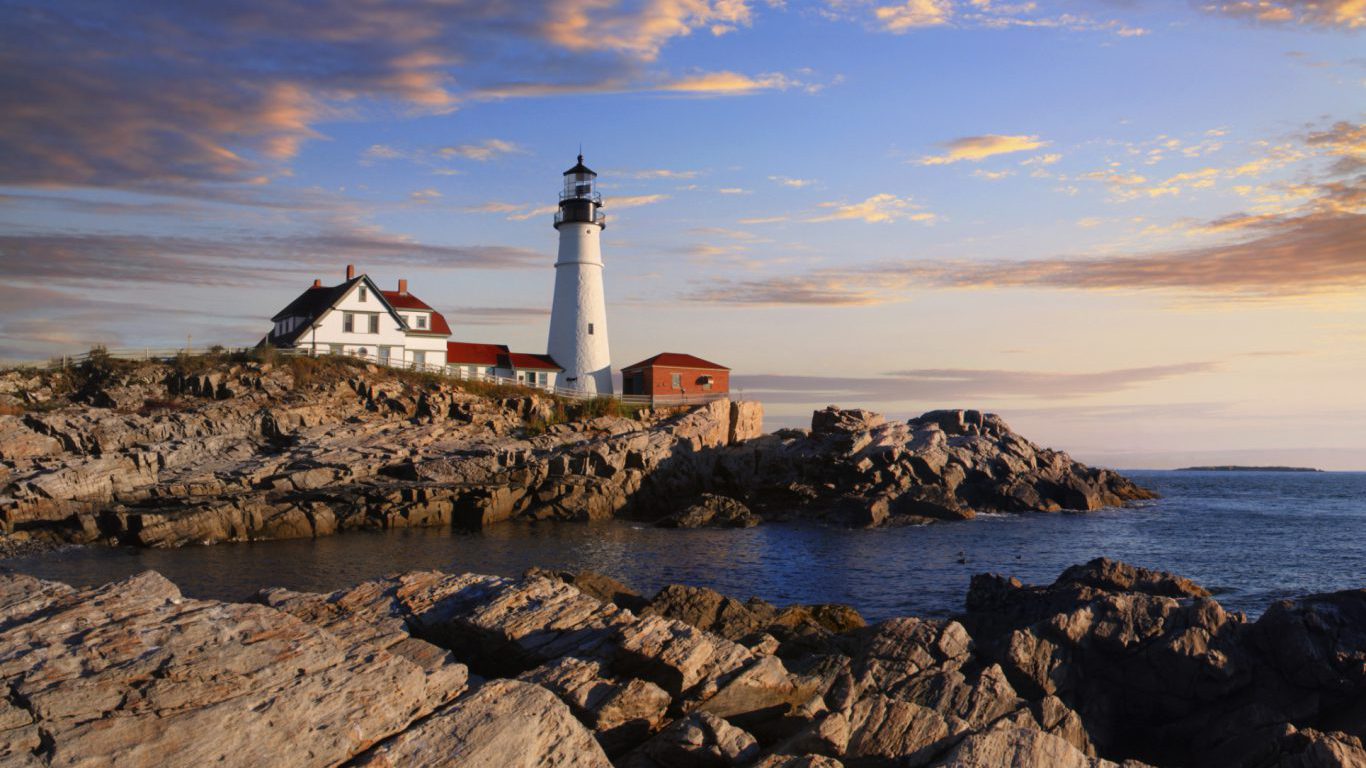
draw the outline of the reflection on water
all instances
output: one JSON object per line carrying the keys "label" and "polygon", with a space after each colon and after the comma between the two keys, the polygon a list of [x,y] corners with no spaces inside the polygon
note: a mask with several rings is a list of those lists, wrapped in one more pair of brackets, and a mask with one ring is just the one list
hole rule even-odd
{"label": "reflection on water", "polygon": [[774,602],[848,602],[873,619],[899,615],[947,615],[961,610],[970,576],[985,571],[1005,573],[1029,582],[1049,582],[1066,567],[1101,555],[1184,574],[1221,593],[1219,598],[1228,608],[1258,613],[1273,599],[1312,592],[1366,586],[1366,473],[1305,474],[1133,472],[1132,477],[1164,494],[1163,500],[1134,508],[1081,515],[988,515],[969,522],[883,530],[849,530],[810,525],[767,525],[741,530],[669,530],[613,521],[593,524],[504,524],[479,533],[421,530],[346,534],[315,540],[242,543],[172,550],[76,548],[3,562],[16,570],[82,585],[99,584],[149,569],[161,571],[188,595],[241,600],[266,585],[325,592],[390,572],[423,568],[514,575],[531,566],[595,570],[620,579],[647,594],[670,582],[704,585],[743,599],[753,594]]}

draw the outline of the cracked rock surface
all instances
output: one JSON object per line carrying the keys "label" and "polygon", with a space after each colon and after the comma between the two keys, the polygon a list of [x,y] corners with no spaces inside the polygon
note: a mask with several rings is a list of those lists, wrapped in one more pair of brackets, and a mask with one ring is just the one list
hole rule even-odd
{"label": "cracked rock surface", "polygon": [[[1256,622],[1223,611],[1201,586],[1175,576],[1099,559],[1067,570],[1052,585],[1032,586],[986,574],[974,580],[966,613],[956,619],[895,618],[866,627],[848,607],[785,606],[695,595],[680,603],[677,584],[643,603],[658,611],[643,616],[612,602],[622,584],[594,597],[568,581],[601,587],[603,579],[538,570],[520,578],[424,571],[395,574],[327,594],[265,589],[250,604],[189,599],[152,571],[98,588],[78,589],[13,573],[0,575],[0,766],[575,766],[829,768],[848,766],[1056,767],[1226,766],[1243,768],[1365,765],[1366,589],[1278,602]],[[740,626],[710,608],[721,605],[754,606]],[[785,636],[783,615],[815,622]],[[674,605],[705,627],[670,616]]]}

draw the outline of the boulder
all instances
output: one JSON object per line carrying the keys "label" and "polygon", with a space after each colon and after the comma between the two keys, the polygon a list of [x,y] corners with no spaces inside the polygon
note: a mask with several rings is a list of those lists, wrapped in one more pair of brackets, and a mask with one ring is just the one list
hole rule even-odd
{"label": "boulder", "polygon": [[761,518],[756,515],[742,502],[730,497],[707,493],[702,495],[692,504],[657,523],[660,527],[683,528],[714,527],[751,527],[761,523]]}

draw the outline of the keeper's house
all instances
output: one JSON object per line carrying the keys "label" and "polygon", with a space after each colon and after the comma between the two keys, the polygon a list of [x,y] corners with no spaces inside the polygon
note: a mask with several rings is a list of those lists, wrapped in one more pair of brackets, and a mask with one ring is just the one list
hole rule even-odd
{"label": "keeper's house", "polygon": [[306,350],[310,354],[343,354],[372,359],[382,364],[430,368],[445,368],[447,340],[452,332],[444,316],[409,292],[406,280],[399,280],[397,291],[383,291],[365,274],[356,275],[354,265],[347,265],[345,282],[332,286],[322,286],[320,279],[272,318],[274,325],[264,341],[276,347]]}
{"label": "keeper's house", "polygon": [[667,352],[655,355],[640,362],[622,369],[623,396],[647,396],[652,398],[707,399],[724,396],[729,393],[729,368],[688,354]]}
{"label": "keeper's house", "polygon": [[448,342],[446,356],[448,367],[451,373],[465,379],[511,379],[521,384],[545,388],[554,388],[563,370],[549,355],[510,352],[506,345],[480,343]]}

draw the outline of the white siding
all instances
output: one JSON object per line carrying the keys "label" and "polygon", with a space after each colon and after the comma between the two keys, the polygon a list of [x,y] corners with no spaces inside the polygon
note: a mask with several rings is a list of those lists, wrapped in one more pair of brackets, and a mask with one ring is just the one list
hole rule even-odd
{"label": "white siding", "polygon": [[[387,310],[374,289],[361,281],[318,319],[315,330],[303,332],[295,345],[322,354],[328,353],[334,344],[340,344],[345,354],[356,354],[364,348],[367,357],[377,359],[381,345],[389,347],[391,359],[406,360],[407,336],[401,325]],[[353,330],[349,332],[344,331],[344,317],[351,312],[354,319]],[[378,332],[370,333],[370,316],[378,316]],[[361,301],[359,287],[367,287],[366,301]]]}

